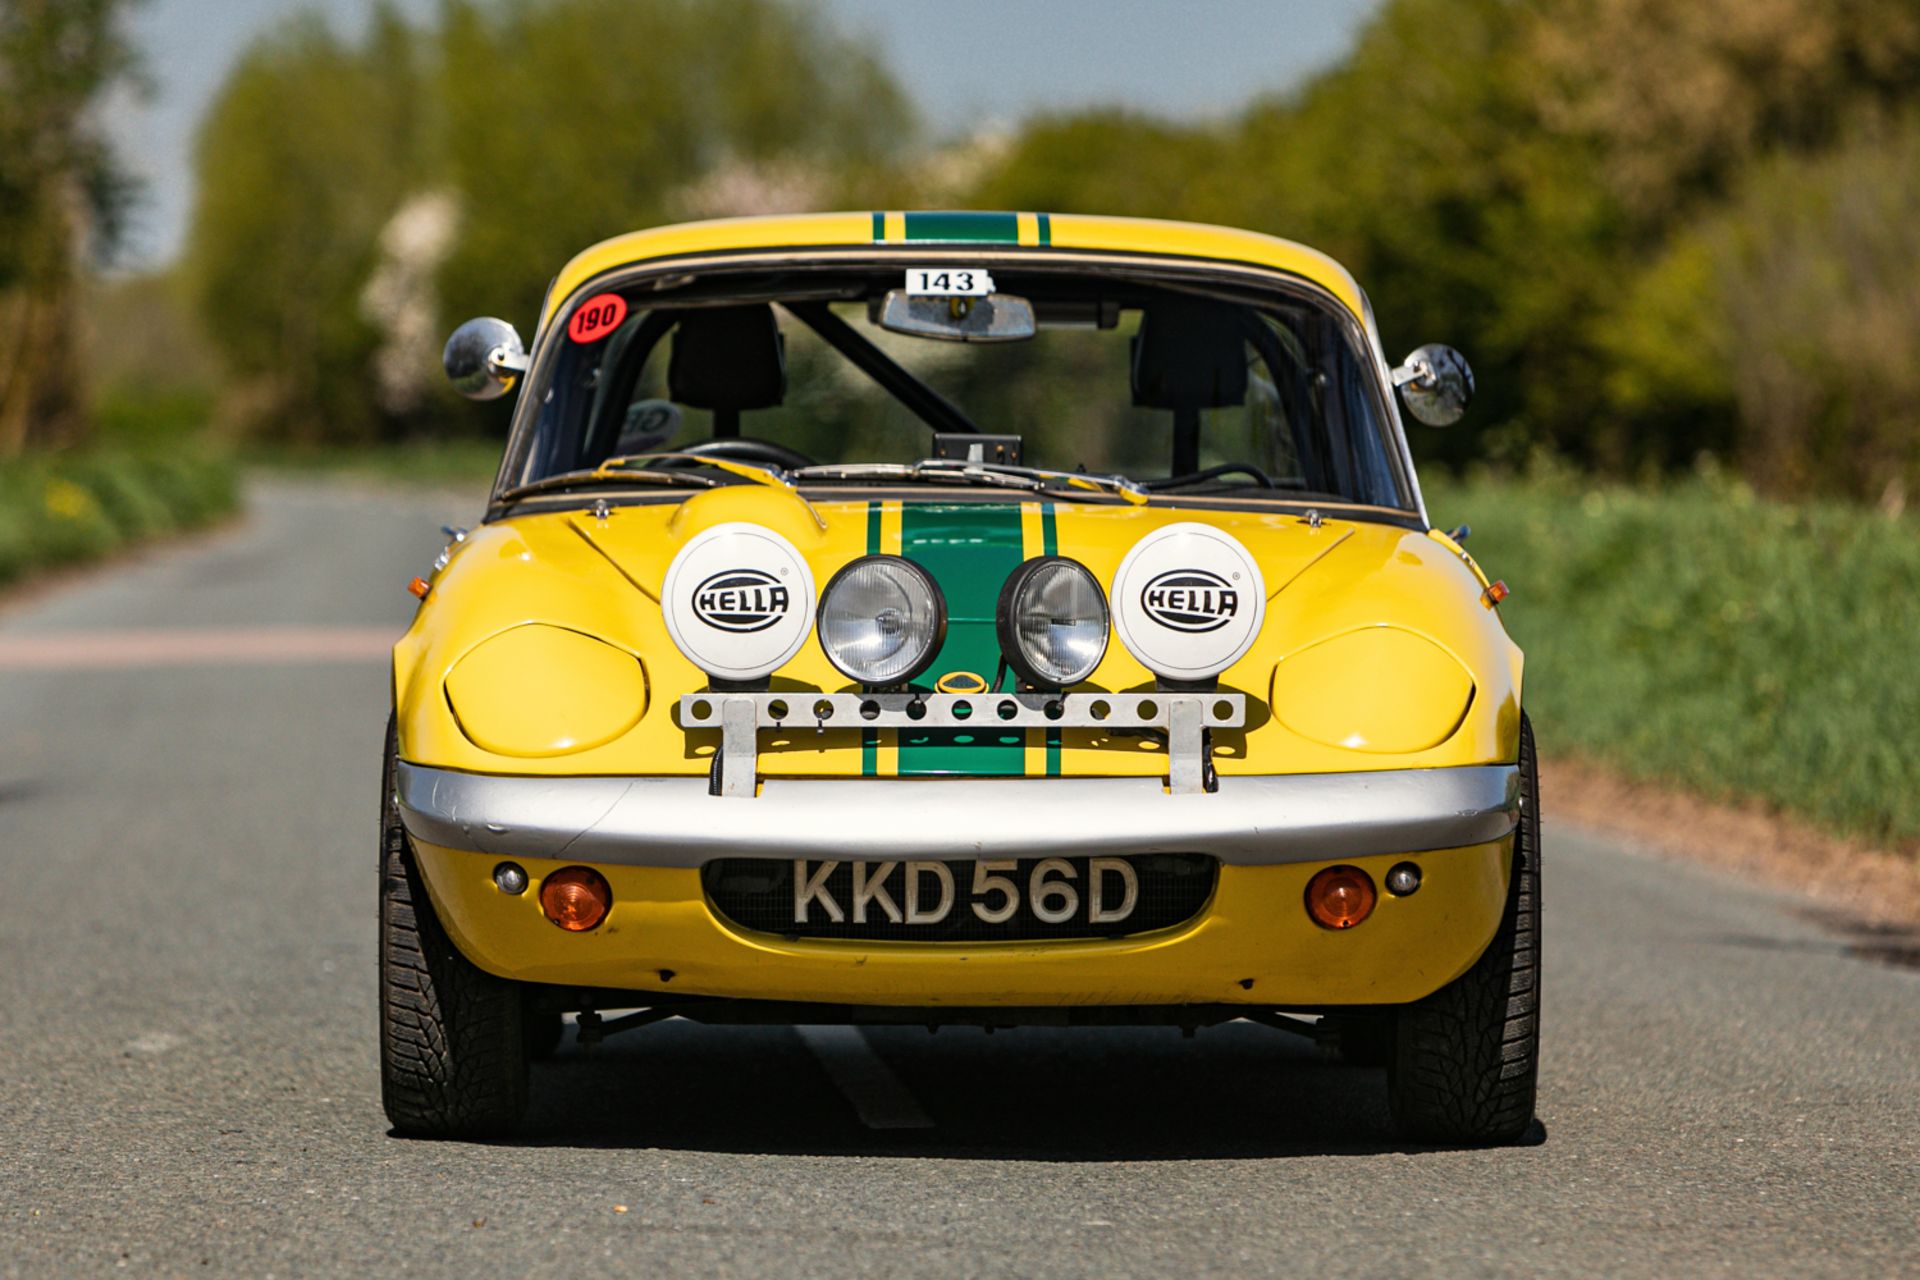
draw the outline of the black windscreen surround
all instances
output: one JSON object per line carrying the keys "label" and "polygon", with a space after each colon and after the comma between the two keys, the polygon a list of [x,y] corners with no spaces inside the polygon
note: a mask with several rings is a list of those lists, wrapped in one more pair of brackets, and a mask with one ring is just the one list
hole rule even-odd
{"label": "black windscreen surround", "polygon": [[934,456],[933,433],[963,427],[1021,438],[1026,466],[1117,475],[1183,492],[1367,504],[1404,512],[1415,506],[1381,379],[1357,322],[1336,302],[1305,287],[1177,280],[1111,266],[1037,268],[994,264],[995,291],[1031,302],[1039,328],[1030,338],[1006,343],[949,343],[887,331],[877,323],[880,299],[903,281],[901,266],[824,266],[776,271],[736,269],[678,276],[669,284],[614,288],[626,304],[623,322],[582,342],[552,324],[509,455],[508,487],[597,466],[619,456],[621,439],[649,441],[647,452],[673,451],[737,435],[821,464],[912,462]]}

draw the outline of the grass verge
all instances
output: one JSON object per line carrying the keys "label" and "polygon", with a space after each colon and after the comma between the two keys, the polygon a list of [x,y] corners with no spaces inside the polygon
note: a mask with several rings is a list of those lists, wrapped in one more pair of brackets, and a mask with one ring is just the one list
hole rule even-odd
{"label": "grass verge", "polygon": [[384,482],[484,489],[496,477],[504,445],[502,441],[481,439],[427,440],[392,444],[297,447],[260,445],[249,449],[242,457],[247,466],[273,472],[295,474],[330,474]]}
{"label": "grass verge", "polygon": [[109,447],[74,452],[16,457],[0,462],[0,587],[44,570],[96,559],[139,542],[202,527],[232,512],[238,501],[238,468],[229,456],[197,450],[143,451]]}
{"label": "grass verge", "polygon": [[1840,504],[1787,504],[1759,500],[1743,487],[1706,477],[1663,489],[1600,488],[1564,475],[1522,481],[1436,477],[1425,487],[1436,524],[1470,523],[1470,548],[1490,576],[1506,579],[1514,594],[1501,608],[1510,632],[1527,653],[1526,698],[1545,752],[1576,755],[1637,780],[1679,784],[1716,799],[1754,799],[1881,843],[1920,848],[1920,522]]}

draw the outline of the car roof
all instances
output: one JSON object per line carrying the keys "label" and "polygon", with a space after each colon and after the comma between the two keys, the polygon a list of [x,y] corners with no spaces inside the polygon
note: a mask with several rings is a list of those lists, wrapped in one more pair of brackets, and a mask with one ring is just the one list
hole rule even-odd
{"label": "car roof", "polygon": [[951,211],[869,211],[730,218],[664,226],[613,237],[580,253],[563,268],[550,291],[541,320],[543,325],[579,286],[606,273],[660,259],[756,251],[774,253],[870,246],[895,250],[917,247],[949,251],[975,245],[996,250],[1014,247],[1183,257],[1267,268],[1303,277],[1337,297],[1364,324],[1367,320],[1365,298],[1352,276],[1329,256],[1298,243],[1252,231],[1213,225],[1143,218],[1021,212]]}

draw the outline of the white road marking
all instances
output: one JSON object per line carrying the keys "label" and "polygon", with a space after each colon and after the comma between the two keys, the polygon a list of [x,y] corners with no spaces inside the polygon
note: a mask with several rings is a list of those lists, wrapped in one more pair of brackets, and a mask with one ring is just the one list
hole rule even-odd
{"label": "white road marking", "polygon": [[180,666],[220,666],[232,664],[291,664],[325,662],[376,662],[389,657],[400,632],[392,627],[312,626],[256,626],[223,628],[160,628],[51,632],[17,632],[0,635],[0,670],[65,670],[144,669]]}
{"label": "white road marking", "polygon": [[136,1037],[126,1045],[125,1052],[129,1054],[155,1055],[164,1053],[184,1043],[184,1039],[180,1036],[165,1032],[149,1032]]}
{"label": "white road marking", "polygon": [[795,1030],[854,1108],[863,1125],[871,1129],[888,1130],[930,1128],[934,1125],[912,1094],[873,1049],[857,1026],[797,1026]]}

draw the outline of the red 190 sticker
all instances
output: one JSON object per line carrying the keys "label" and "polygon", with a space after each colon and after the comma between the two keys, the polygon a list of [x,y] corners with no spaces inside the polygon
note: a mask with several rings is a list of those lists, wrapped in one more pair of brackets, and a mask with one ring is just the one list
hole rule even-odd
{"label": "red 190 sticker", "polygon": [[603,339],[612,333],[626,317],[628,307],[623,297],[613,293],[604,293],[590,298],[576,309],[569,322],[567,330],[569,338],[576,343],[590,343]]}

